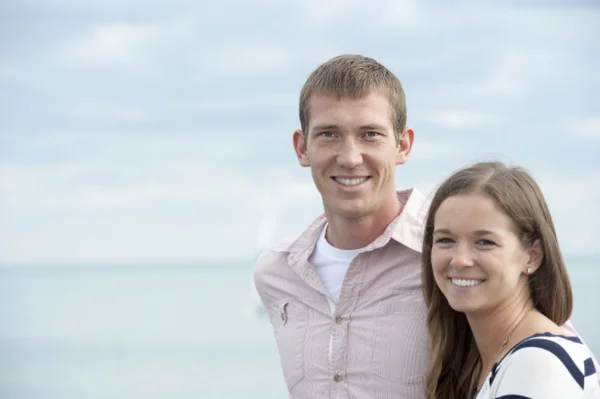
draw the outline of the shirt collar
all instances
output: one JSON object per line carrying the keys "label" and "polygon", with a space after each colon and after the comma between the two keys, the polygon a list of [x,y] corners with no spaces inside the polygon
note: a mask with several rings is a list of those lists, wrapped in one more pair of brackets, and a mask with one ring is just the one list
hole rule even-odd
{"label": "shirt collar", "polygon": [[[394,219],[386,229],[383,234],[366,247],[365,250],[371,250],[385,246],[392,239],[419,253],[422,251],[422,244],[425,220],[429,204],[425,196],[418,189],[415,188],[411,189],[397,191],[398,199],[404,206],[401,213]],[[302,259],[306,260],[313,251],[321,232],[327,221],[325,215],[321,214],[306,230],[293,238],[282,242],[272,249],[277,252],[288,252],[292,262]]]}

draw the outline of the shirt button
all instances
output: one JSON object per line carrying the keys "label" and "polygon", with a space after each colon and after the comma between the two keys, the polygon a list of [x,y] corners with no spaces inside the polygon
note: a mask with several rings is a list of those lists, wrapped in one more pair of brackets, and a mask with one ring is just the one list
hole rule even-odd
{"label": "shirt button", "polygon": [[335,321],[337,324],[341,324],[344,320],[343,317],[339,316],[338,315],[335,319]]}
{"label": "shirt button", "polygon": [[342,375],[338,374],[336,374],[333,379],[334,379],[335,382],[339,382],[342,381],[343,378]]}

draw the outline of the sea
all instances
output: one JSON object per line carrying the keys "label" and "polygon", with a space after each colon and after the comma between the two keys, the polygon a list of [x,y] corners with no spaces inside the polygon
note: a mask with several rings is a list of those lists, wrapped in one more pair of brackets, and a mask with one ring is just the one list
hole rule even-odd
{"label": "sea", "polygon": [[[254,399],[287,398],[270,322],[257,311],[252,282],[253,260],[235,262],[83,265],[7,266],[0,268],[0,399],[218,399],[225,398]],[[575,300],[572,322],[598,358],[600,351],[600,257],[568,262]]]}

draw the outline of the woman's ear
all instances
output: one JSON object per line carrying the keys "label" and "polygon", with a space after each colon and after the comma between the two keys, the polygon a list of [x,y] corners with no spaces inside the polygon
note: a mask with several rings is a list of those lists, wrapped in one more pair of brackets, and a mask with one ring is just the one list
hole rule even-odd
{"label": "woman's ear", "polygon": [[532,245],[529,249],[529,260],[526,266],[526,274],[532,274],[541,266],[543,259],[544,255],[543,250],[540,239],[536,239]]}

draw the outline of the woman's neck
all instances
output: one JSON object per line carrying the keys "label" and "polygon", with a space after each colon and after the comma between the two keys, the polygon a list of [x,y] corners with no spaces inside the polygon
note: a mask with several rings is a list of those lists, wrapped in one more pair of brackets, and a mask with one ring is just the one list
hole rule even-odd
{"label": "woman's neck", "polygon": [[534,308],[531,300],[514,302],[503,307],[496,308],[494,312],[483,315],[477,314],[467,316],[470,327],[481,358],[481,362],[482,368],[478,386],[482,385],[483,382],[495,363],[516,343],[515,339],[522,336],[521,331],[524,324]]}
{"label": "woman's neck", "polygon": [[562,334],[563,330],[534,307],[532,302],[529,300],[517,307],[513,307],[511,311],[507,309],[500,313],[500,308],[497,313],[488,315],[484,317],[468,317],[475,341],[481,357],[481,372],[478,383],[478,389],[483,385],[494,364],[498,361],[519,342],[526,338],[538,333]]}

